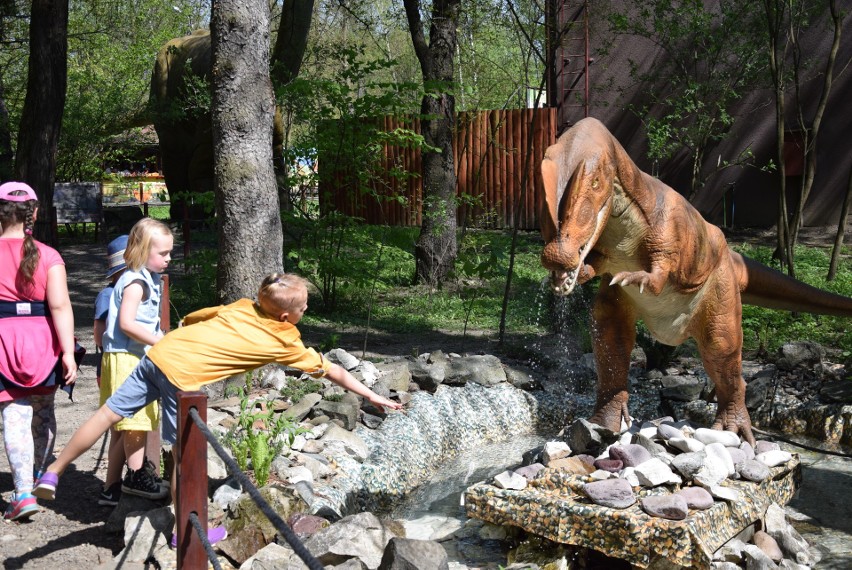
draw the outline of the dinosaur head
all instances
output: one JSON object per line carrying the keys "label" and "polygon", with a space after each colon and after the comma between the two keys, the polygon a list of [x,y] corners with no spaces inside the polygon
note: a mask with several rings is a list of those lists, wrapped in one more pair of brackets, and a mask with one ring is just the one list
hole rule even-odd
{"label": "dinosaur head", "polygon": [[613,186],[615,175],[610,161],[605,159],[605,153],[601,151],[580,159],[570,166],[572,153],[566,153],[568,158],[551,155],[559,153],[558,143],[549,149],[542,165],[545,193],[545,201],[541,218],[541,230],[546,243],[541,256],[542,265],[550,271],[552,288],[556,294],[567,295],[582,281],[581,273],[588,255],[601,235],[613,205]]}

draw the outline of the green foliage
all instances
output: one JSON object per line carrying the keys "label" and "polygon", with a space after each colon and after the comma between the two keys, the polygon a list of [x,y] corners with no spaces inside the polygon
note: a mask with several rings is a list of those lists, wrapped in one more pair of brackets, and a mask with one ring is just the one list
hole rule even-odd
{"label": "green foliage", "polygon": [[[240,411],[237,424],[223,436],[223,441],[231,450],[240,469],[246,472],[249,468],[249,458],[251,461],[250,466],[258,487],[267,484],[272,462],[285,446],[289,448],[297,434],[304,433],[305,429],[300,427],[284,414],[275,415],[271,400],[267,402],[267,411],[253,412],[254,405],[250,402],[247,390],[241,390]],[[256,423],[261,423],[263,427],[255,427]]]}
{"label": "green foliage", "polygon": [[288,381],[287,385],[280,390],[280,396],[289,402],[296,403],[300,400],[307,394],[319,392],[323,386],[321,382],[311,379],[293,379]]}
{"label": "green foliage", "polygon": [[[743,305],[743,321],[744,345],[746,349],[773,352],[784,343],[793,340],[811,340],[827,347],[848,351],[852,350],[852,337],[846,333],[848,318],[801,313],[793,314],[789,312]],[[797,279],[813,286],[852,298],[852,265],[848,261],[839,265],[835,280],[826,282],[825,277],[830,259],[830,250],[797,245],[795,252]],[[738,245],[733,248],[739,252],[768,266],[778,267],[772,256],[773,248]]]}

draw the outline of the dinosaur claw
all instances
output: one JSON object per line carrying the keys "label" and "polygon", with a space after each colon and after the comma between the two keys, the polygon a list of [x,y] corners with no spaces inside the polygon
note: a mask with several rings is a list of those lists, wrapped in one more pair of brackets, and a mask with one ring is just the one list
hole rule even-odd
{"label": "dinosaur claw", "polygon": [[644,283],[640,284],[640,293],[641,295],[644,291]]}

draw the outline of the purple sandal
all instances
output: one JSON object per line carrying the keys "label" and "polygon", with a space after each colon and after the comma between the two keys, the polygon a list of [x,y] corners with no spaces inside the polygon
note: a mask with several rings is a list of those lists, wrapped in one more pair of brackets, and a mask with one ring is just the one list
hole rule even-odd
{"label": "purple sandal", "polygon": [[54,500],[59,478],[57,474],[50,472],[45,472],[39,479],[32,493],[34,495],[39,498],[49,500]]}

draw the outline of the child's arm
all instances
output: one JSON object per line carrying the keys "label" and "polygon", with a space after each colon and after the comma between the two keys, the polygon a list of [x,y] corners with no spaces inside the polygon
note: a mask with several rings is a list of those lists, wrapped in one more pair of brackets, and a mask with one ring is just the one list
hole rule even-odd
{"label": "child's arm", "polygon": [[143,298],[144,292],[144,288],[140,282],[134,281],[125,287],[122,294],[123,295],[119,310],[118,323],[120,330],[129,337],[139,342],[148,345],[154,345],[162,337],[152,333],[147,330],[143,326],[136,322],[136,317],[139,305]]}
{"label": "child's arm", "polygon": [[103,340],[102,342],[103,335],[106,329],[106,321],[99,319],[94,320],[93,329],[94,343],[98,349],[102,349],[103,345]]}
{"label": "child's arm", "polygon": [[356,394],[363,396],[372,404],[380,408],[388,408],[396,410],[403,408],[401,403],[390,400],[377,394],[360,382],[345,369],[336,364],[332,363],[325,376],[334,383]]}

